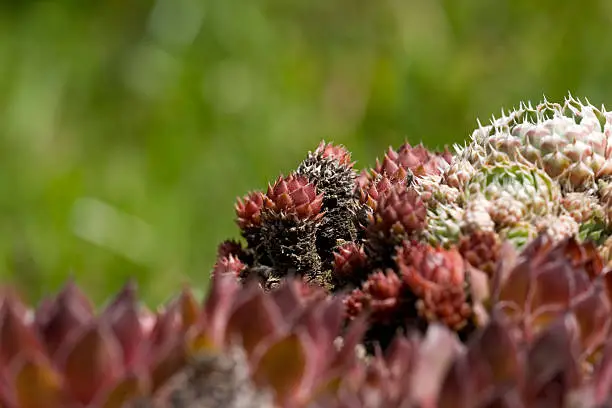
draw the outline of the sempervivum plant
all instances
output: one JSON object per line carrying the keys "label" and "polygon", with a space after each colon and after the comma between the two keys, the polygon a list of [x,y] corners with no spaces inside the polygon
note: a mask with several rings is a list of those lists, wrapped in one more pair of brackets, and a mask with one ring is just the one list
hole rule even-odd
{"label": "sempervivum plant", "polygon": [[596,188],[596,181],[612,175],[612,162],[610,158],[612,147],[608,143],[610,136],[612,117],[604,108],[599,109],[589,103],[584,103],[570,96],[562,104],[545,101],[534,107],[530,104],[521,103],[519,108],[493,121],[490,126],[479,127],[472,135],[473,142],[467,148],[465,154],[477,167],[491,155],[505,155],[515,160],[536,164],[557,180],[566,191],[584,191]]}
{"label": "sempervivum plant", "polygon": [[360,208],[355,192],[355,182],[357,175],[353,167],[350,153],[346,148],[322,141],[314,153],[310,152],[296,169],[296,174],[304,176],[316,186],[317,190],[324,194],[322,208],[326,214],[321,226],[321,232],[317,235],[319,252],[326,267],[330,266],[333,260],[333,250],[337,245],[339,240],[346,241],[354,241],[357,236],[357,226],[355,222],[355,217]]}
{"label": "sempervivum plant", "polygon": [[27,305],[10,291],[0,294],[0,408],[111,407],[348,408],[602,408],[612,406],[612,146],[612,114],[569,97],[562,103],[521,104],[519,108],[475,130],[469,143],[455,153],[430,151],[422,145],[388,149],[372,168],[357,170],[346,147],[323,142],[290,173],[238,200],[235,209],[242,240],[225,240],[217,248],[217,259],[210,273],[211,289],[201,306],[187,288],[153,313],[138,302],[133,284],[128,284],[99,312],[73,283],[38,305]]}
{"label": "sempervivum plant", "polygon": [[312,278],[316,277],[314,272],[321,269],[321,261],[316,246],[316,232],[323,214],[322,210],[323,194],[319,194],[314,184],[309,181],[306,177],[293,174],[285,177],[280,176],[273,185],[269,185],[267,193],[264,197],[263,208],[261,212],[262,224],[263,246],[274,270],[274,274],[268,278],[268,282],[276,282],[279,278],[288,274],[296,274],[307,275]]}

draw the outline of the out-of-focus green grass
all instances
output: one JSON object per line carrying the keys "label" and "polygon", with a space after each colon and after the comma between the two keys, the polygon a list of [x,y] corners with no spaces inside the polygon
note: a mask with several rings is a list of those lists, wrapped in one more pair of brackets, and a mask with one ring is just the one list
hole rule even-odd
{"label": "out-of-focus green grass", "polygon": [[151,303],[162,301],[187,281],[205,289],[219,240],[239,235],[233,221],[234,197],[261,187],[282,172],[287,173],[323,138],[348,145],[361,166],[372,163],[388,145],[422,141],[432,148],[465,139],[477,122],[525,99],[562,98],[567,92],[612,106],[612,82],[609,75],[612,58],[612,2],[604,0],[588,0],[581,2],[532,1],[340,0],[256,0],[250,1],[150,0],[91,2],[30,0],[0,4],[0,254],[3,260],[0,280],[17,284],[33,301],[56,288],[70,275],[100,302],[132,276],[138,281],[144,297]]}

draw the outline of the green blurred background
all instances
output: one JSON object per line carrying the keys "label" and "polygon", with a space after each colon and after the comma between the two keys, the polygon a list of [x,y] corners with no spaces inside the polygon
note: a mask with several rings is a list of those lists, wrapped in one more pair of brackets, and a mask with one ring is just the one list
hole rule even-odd
{"label": "green blurred background", "polygon": [[235,196],[266,186],[267,181],[291,170],[322,139],[347,145],[360,166],[371,164],[390,145],[422,142],[433,148],[465,139],[477,123],[522,100],[561,99],[568,91],[595,104],[612,103],[612,4],[609,0],[572,2],[545,1],[327,0],[110,0],[105,2],[47,1],[0,2],[0,254],[3,260],[0,283],[13,282],[33,300],[57,288],[70,275],[99,303],[133,276],[148,303],[157,303],[188,282],[205,290],[219,241],[239,234],[233,220]]}

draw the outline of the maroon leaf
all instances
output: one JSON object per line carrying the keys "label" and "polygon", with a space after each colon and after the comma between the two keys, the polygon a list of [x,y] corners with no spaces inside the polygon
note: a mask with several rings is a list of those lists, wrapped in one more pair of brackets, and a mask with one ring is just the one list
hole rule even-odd
{"label": "maroon leaf", "polygon": [[255,381],[261,386],[269,386],[274,390],[277,403],[282,406],[291,407],[298,406],[296,399],[298,395],[304,377],[307,372],[309,363],[308,357],[304,343],[304,338],[297,333],[292,333],[272,345],[262,356],[253,375]]}
{"label": "maroon leaf", "polygon": [[606,344],[603,350],[602,356],[597,365],[593,376],[594,398],[596,403],[603,404],[612,392],[612,338]]}
{"label": "maroon leaf", "polygon": [[139,350],[144,338],[139,315],[136,294],[136,285],[131,282],[126,284],[113,301],[104,311],[99,319],[111,328],[116,338],[120,343],[122,351],[124,364],[128,367],[135,363]]}
{"label": "maroon leaf", "polygon": [[183,367],[184,367],[187,361],[186,352],[184,345],[177,342],[156,359],[155,363],[151,366],[151,387],[152,391],[156,391],[165,384],[165,382],[171,378],[175,374]]}
{"label": "maroon leaf", "polygon": [[300,295],[299,296],[297,285],[303,284],[297,280],[288,280],[278,289],[271,292],[270,295],[280,310],[282,310],[286,321],[290,322],[298,314],[302,311],[303,301]]}
{"label": "maroon leaf", "polygon": [[438,398],[437,404],[437,408],[465,408],[475,406],[477,396],[471,386],[470,378],[471,374],[467,362],[464,358],[457,358],[451,365],[445,376]]}
{"label": "maroon leaf", "polygon": [[63,345],[58,352],[65,379],[67,388],[78,402],[86,404],[91,402],[99,392],[106,391],[122,374],[121,353],[119,344],[114,338],[111,331],[102,324],[90,324],[70,342]]}
{"label": "maroon leaf", "polygon": [[426,336],[420,344],[410,379],[410,391],[404,390],[404,393],[411,396],[415,401],[419,401],[422,406],[434,403],[437,397],[445,375],[452,362],[461,350],[461,346],[455,334],[445,327],[436,325],[431,325],[428,329]]}
{"label": "maroon leaf", "polygon": [[0,304],[0,367],[9,365],[12,360],[19,354],[26,354],[30,355],[41,350],[41,346],[37,337],[35,334],[18,315],[15,309],[16,307],[10,299],[7,299]]}
{"label": "maroon leaf", "polygon": [[[205,301],[202,317],[202,325],[211,340],[213,344],[220,346],[224,342],[226,331],[226,326],[235,300],[234,297],[239,289],[238,284],[233,276],[219,276],[211,281],[211,289]],[[250,287],[255,287],[254,282]]]}
{"label": "maroon leaf", "polygon": [[550,392],[560,385],[564,389],[570,389],[578,385],[580,376],[577,364],[576,323],[569,315],[558,320],[544,331],[535,341],[529,351],[527,360],[526,397],[528,401],[534,402],[550,396]]}
{"label": "maroon leaf", "polygon": [[227,324],[226,338],[230,339],[230,341],[239,341],[249,356],[250,357],[258,344],[267,338],[272,338],[280,333],[282,328],[282,317],[278,308],[275,303],[256,287],[252,286],[250,290],[245,290],[240,294],[246,297],[245,301],[233,310]]}
{"label": "maroon leaf", "polygon": [[70,336],[76,332],[84,325],[92,320],[93,316],[93,306],[91,303],[72,281],[69,281],[64,288],[54,300],[49,303],[43,303],[43,306],[37,310],[36,319],[36,323],[47,347],[48,353],[53,357],[63,343],[70,340]]}
{"label": "maroon leaf", "polygon": [[571,309],[578,324],[582,348],[585,352],[590,353],[599,347],[605,340],[609,332],[611,321],[610,317],[612,312],[612,307],[603,287],[603,282],[597,280],[589,291],[582,296],[572,305]]}

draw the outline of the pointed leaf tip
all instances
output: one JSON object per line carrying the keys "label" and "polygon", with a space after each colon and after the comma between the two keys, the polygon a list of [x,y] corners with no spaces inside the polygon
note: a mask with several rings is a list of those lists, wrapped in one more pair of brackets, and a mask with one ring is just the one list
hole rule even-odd
{"label": "pointed leaf tip", "polygon": [[8,300],[0,304],[0,367],[4,366],[8,366],[13,359],[20,354],[31,354],[39,351],[41,347],[36,335],[18,315],[12,302]]}

